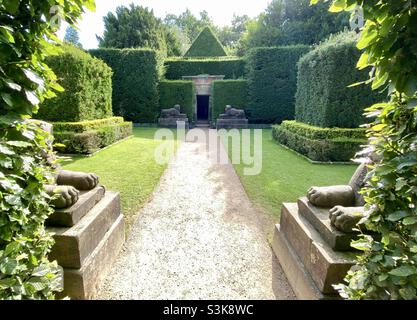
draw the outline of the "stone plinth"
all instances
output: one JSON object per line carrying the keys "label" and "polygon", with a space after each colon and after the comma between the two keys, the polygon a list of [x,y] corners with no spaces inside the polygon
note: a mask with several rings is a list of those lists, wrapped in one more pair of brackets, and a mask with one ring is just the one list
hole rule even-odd
{"label": "stone plinth", "polygon": [[88,192],[83,192],[78,202],[73,206],[64,210],[57,210],[48,223],[48,230],[54,234],[55,243],[49,256],[50,260],[56,260],[63,269],[64,279],[64,291],[56,295],[61,298],[67,296],[73,299],[91,299],[116,258],[125,240],[124,219],[121,211],[119,194],[114,192],[105,192],[104,187],[98,187]]}
{"label": "stone plinth", "polygon": [[107,192],[104,198],[89,212],[85,216],[81,221],[74,226],[69,228],[48,228],[48,231],[54,233],[54,237],[55,243],[49,256],[50,260],[57,260],[58,264],[65,268],[81,268],[85,260],[97,246],[105,234],[120,215],[120,198],[118,193],[111,192]]}
{"label": "stone plinth", "polygon": [[300,214],[319,232],[321,236],[332,249],[338,251],[352,251],[350,244],[353,240],[357,239],[357,234],[353,233],[345,233],[338,230],[333,226],[331,224],[329,217],[329,209],[325,209],[314,206],[310,203],[306,197],[298,199],[298,206]]}
{"label": "stone plinth", "polygon": [[320,299],[334,299],[339,298],[332,285],[342,282],[347,272],[355,262],[356,253],[352,252],[341,252],[333,250],[327,243],[315,228],[300,212],[298,205],[295,203],[289,204],[287,203],[282,206],[281,224],[276,226],[273,241],[273,249],[295,293],[299,299],[305,299],[309,300]]}
{"label": "stone plinth", "polygon": [[62,227],[72,227],[77,223],[104,197],[105,191],[104,187],[99,186],[94,189],[89,191],[81,191],[80,194],[79,199],[76,204],[69,208],[65,209],[58,209],[50,216],[46,222],[47,226]]}
{"label": "stone plinth", "polygon": [[110,270],[110,269],[122,247],[125,240],[125,230],[124,219],[122,215],[120,215],[103,237],[95,249],[84,262],[82,267],[77,269],[64,268],[64,291],[57,296],[64,297],[68,296],[73,299],[78,300],[93,299],[101,283]]}
{"label": "stone plinth", "polygon": [[177,122],[181,122],[185,123],[185,129],[188,129],[189,127],[189,121],[187,117],[183,118],[160,118],[158,119],[158,123],[159,127],[164,128],[177,128]]}
{"label": "stone plinth", "polygon": [[217,119],[216,126],[217,129],[246,129],[248,126],[248,120],[246,119]]}

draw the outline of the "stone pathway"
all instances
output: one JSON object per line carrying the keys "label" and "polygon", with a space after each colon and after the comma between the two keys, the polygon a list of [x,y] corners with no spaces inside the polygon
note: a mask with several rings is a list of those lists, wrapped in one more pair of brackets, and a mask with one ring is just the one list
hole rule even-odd
{"label": "stone pathway", "polygon": [[[183,142],[169,165],[151,199],[139,214],[123,250],[101,288],[98,299],[224,299],[228,300],[241,299],[294,299],[293,293],[266,239],[258,213],[254,210],[232,165],[217,165],[209,158],[205,143]],[[226,152],[222,146],[219,152]]]}

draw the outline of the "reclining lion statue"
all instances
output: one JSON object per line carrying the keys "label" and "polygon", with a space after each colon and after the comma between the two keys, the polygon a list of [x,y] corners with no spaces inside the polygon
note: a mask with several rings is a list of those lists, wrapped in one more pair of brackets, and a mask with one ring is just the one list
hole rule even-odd
{"label": "reclining lion statue", "polygon": [[[53,197],[52,206],[57,209],[62,209],[70,207],[78,201],[80,191],[86,191],[94,189],[99,184],[99,177],[93,173],[86,173],[73,171],[61,170],[59,166],[53,165],[53,166],[56,171],[54,175],[55,184],[46,185],[46,192]],[[52,124],[39,120],[29,120],[39,126],[43,130],[47,132],[52,136],[53,132],[53,128]],[[51,157],[50,154],[44,154],[44,156],[51,165],[55,163],[55,157]],[[48,146],[52,151],[53,140],[47,141]]]}
{"label": "reclining lion statue", "polygon": [[318,207],[325,208],[329,208],[329,217],[332,225],[339,230],[346,233],[352,233],[358,222],[364,217],[364,208],[365,202],[363,197],[360,193],[360,190],[364,187],[366,178],[368,171],[366,164],[361,164],[353,175],[348,185],[342,185],[323,187],[312,187],[308,190],[307,197],[312,204]]}

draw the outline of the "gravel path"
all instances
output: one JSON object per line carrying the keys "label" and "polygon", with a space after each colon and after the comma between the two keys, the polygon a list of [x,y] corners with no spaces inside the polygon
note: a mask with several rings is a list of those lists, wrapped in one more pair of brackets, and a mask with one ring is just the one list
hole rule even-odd
{"label": "gravel path", "polygon": [[[294,299],[293,293],[268,243],[263,231],[259,215],[253,208],[231,164],[223,165],[215,164],[208,156],[205,143],[185,142],[180,146],[176,156],[170,163],[151,199],[140,213],[130,232],[130,237],[126,243],[123,250],[101,288],[98,299],[251,299]],[[219,152],[225,152],[221,145]]]}

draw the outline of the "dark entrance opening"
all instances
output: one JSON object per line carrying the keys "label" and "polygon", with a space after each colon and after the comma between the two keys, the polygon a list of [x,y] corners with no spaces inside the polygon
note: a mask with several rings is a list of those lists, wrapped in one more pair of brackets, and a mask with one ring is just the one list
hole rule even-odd
{"label": "dark entrance opening", "polygon": [[206,95],[197,95],[197,120],[200,121],[208,121],[209,117],[209,102],[210,96]]}

